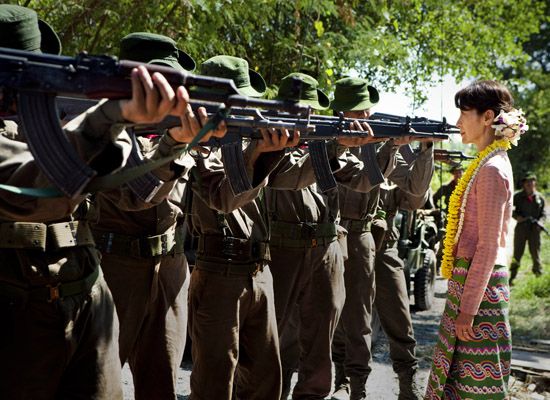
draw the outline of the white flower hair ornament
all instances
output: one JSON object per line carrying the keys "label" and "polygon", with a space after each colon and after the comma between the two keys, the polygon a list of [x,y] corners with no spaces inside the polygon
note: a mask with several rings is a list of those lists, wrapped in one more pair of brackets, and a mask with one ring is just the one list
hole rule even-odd
{"label": "white flower hair ornament", "polygon": [[523,112],[521,109],[512,109],[510,112],[500,111],[499,115],[494,120],[495,124],[491,125],[495,130],[495,135],[506,139],[516,146],[521,135],[525,133],[529,128]]}

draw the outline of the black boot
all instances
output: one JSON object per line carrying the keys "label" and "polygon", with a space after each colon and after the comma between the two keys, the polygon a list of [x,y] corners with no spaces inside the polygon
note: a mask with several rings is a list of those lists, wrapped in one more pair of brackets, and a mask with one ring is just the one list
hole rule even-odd
{"label": "black boot", "polygon": [[398,400],[419,400],[423,399],[423,394],[417,384],[416,379],[416,368],[398,373],[399,383],[399,393]]}
{"label": "black boot", "polygon": [[343,364],[335,363],[335,383],[334,385],[335,389],[333,394],[331,398],[333,400],[349,400],[350,388],[349,380],[346,376]]}
{"label": "black boot", "polygon": [[368,375],[363,376],[354,376],[350,377],[350,395],[349,400],[366,400],[366,382]]}

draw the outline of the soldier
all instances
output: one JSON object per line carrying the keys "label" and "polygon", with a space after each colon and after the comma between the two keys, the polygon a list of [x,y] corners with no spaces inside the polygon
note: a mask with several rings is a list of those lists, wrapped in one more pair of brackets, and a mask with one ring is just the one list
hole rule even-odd
{"label": "soldier", "polygon": [[[120,364],[118,357],[118,323],[111,294],[102,276],[98,256],[87,221],[74,221],[70,215],[85,198],[83,194],[72,198],[31,198],[5,192],[1,197],[0,218],[0,315],[4,324],[0,337],[0,356],[9,362],[1,363],[0,398],[16,399],[87,398],[111,400],[122,399]],[[68,124],[64,130],[81,157],[88,162],[107,154],[122,163],[109,168],[119,168],[128,154],[130,139],[122,127],[127,122],[155,122],[171,112],[181,115],[187,106],[187,93],[182,86],[175,93],[161,74],[150,75],[143,67],[132,71],[132,99],[102,102]],[[59,41],[41,41],[41,29],[44,38],[56,36],[50,28],[37,20],[36,12],[19,6],[0,5],[0,45],[28,51],[60,52]],[[0,182],[5,185],[47,187],[51,184],[35,163],[25,143],[17,143],[0,134]],[[174,132],[180,141],[190,141],[198,131],[186,124]]]}
{"label": "soldier", "polygon": [[[366,398],[365,384],[371,369],[370,365],[371,353],[371,326],[372,310],[378,278],[375,284],[375,243],[370,229],[379,209],[378,202],[380,190],[378,184],[365,194],[339,186],[340,211],[343,217],[341,223],[348,231],[348,259],[345,266],[346,301],[333,343],[333,356],[335,364],[335,392],[332,397],[339,400],[350,399],[357,400]],[[408,166],[397,152],[401,145],[410,143],[409,137],[386,142],[378,151],[377,158],[383,174],[414,193],[423,191],[416,182],[430,180],[433,169],[433,159],[431,146],[427,146],[419,155],[414,167]],[[379,97],[378,92],[363,79],[345,78],[336,82],[335,92],[331,107],[334,111],[343,111],[346,117],[365,119],[371,115],[371,107],[378,102]],[[430,170],[429,159],[432,163]],[[355,152],[359,149],[351,149]],[[388,312],[390,319],[392,314]]]}
{"label": "soldier", "polygon": [[[234,389],[236,398],[251,400],[278,400],[280,395],[281,375],[278,338],[274,307],[272,278],[268,264],[270,259],[268,227],[263,190],[271,174],[284,157],[284,147],[296,145],[299,139],[298,133],[291,142],[287,130],[280,132],[262,130],[263,140],[251,142],[246,149],[247,170],[253,189],[235,196],[223,190],[224,186],[209,184],[202,175],[193,174],[192,224],[199,237],[195,266],[191,278],[189,297],[189,330],[192,341],[193,367],[191,378],[191,399],[230,399]],[[210,58],[201,65],[201,74],[232,79],[241,94],[259,97],[265,92],[266,86],[262,76],[249,69],[245,59],[221,55]],[[197,160],[198,171],[222,166],[219,156]]]}
{"label": "soldier", "polygon": [[[339,218],[338,193],[335,189],[323,194],[314,184],[297,191],[270,189],[266,191],[271,227],[271,253],[274,282],[275,302],[281,345],[281,354],[283,370],[283,393],[282,398],[286,399],[290,391],[290,381],[293,371],[298,369],[299,377],[293,392],[293,399],[324,398],[330,392],[331,380],[331,344],[337,322],[345,300],[343,255],[338,238],[338,223]],[[367,138],[360,141],[339,139],[339,146],[335,149],[331,144],[329,152],[342,155],[334,158],[340,163],[335,169],[335,175],[340,183],[362,190],[368,190],[369,184],[362,164],[341,145],[357,146],[372,140]],[[299,73],[293,73],[282,79],[277,98],[291,100],[291,78],[301,79],[303,86],[299,103],[308,104],[315,110],[325,110],[329,104],[328,97],[317,88],[318,82],[311,76]],[[306,154],[305,150],[298,150],[293,153],[298,160]],[[372,132],[368,125],[357,125],[356,129]]]}
{"label": "soldier", "polygon": [[[107,283],[113,295],[120,323],[119,350],[121,364],[128,362],[132,372],[136,399],[176,399],[177,373],[185,346],[187,321],[188,265],[183,253],[184,225],[180,199],[168,196],[171,191],[176,194],[183,191],[185,180],[179,178],[187,175],[194,164],[193,158],[188,154],[154,173],[165,182],[149,202],[142,201],[127,186],[95,195],[93,206],[96,220],[92,227],[98,250],[102,252],[102,266]],[[196,67],[191,57],[177,48],[176,43],[168,37],[144,32],[127,34],[120,42],[120,58],[169,66],[182,71],[191,71]],[[169,133],[152,139],[137,137],[141,150],[146,156],[157,152],[164,156],[177,142]],[[185,117],[191,122],[195,118],[191,113]]]}
{"label": "soldier", "polygon": [[[453,176],[452,180],[438,189],[433,196],[433,202],[435,206],[441,209],[447,210],[449,205],[449,199],[464,171],[462,166],[459,164],[452,167],[450,171]],[[445,205],[442,204],[442,199]]]}
{"label": "soldier", "polygon": [[521,259],[525,249],[526,242],[528,243],[531,256],[533,261],[532,272],[537,276],[542,275],[542,268],[540,255],[541,237],[541,232],[545,217],[545,201],[541,193],[536,190],[536,176],[533,174],[528,174],[521,180],[522,190],[516,193],[513,200],[514,206],[513,217],[517,222],[514,233],[514,251],[512,263],[510,267],[511,274],[510,281],[510,286],[516,277],[520,266]]}

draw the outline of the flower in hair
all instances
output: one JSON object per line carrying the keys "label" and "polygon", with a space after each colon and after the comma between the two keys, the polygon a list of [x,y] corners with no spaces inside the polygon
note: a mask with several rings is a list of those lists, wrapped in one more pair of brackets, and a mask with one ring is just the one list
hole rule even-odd
{"label": "flower in hair", "polygon": [[516,146],[521,135],[525,133],[529,129],[523,111],[520,109],[513,109],[508,112],[501,110],[498,116],[494,120],[495,124],[491,125],[495,130],[495,135],[498,137],[503,137]]}

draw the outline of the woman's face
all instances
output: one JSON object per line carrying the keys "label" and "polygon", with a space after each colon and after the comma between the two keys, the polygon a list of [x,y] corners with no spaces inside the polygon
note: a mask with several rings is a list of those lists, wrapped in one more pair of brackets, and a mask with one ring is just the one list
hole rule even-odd
{"label": "woman's face", "polygon": [[481,142],[482,139],[485,134],[487,125],[485,113],[479,115],[476,109],[469,110],[460,110],[460,116],[456,124],[460,131],[463,144],[473,144]]}

